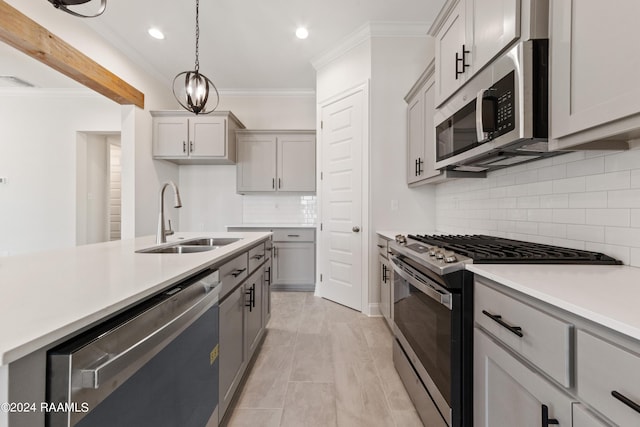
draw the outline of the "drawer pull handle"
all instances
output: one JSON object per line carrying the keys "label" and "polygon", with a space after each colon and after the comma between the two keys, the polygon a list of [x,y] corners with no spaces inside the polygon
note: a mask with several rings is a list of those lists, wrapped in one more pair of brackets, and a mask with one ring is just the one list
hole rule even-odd
{"label": "drawer pull handle", "polygon": [[384,247],[384,245],[382,245],[378,244],[377,247],[381,249],[385,248]]}
{"label": "drawer pull handle", "polygon": [[300,237],[300,235],[298,234],[289,234],[286,236],[291,237]]}
{"label": "drawer pull handle", "polygon": [[245,271],[246,271],[246,268],[244,268],[242,269],[236,270],[230,274],[234,277],[235,278],[236,278]]}
{"label": "drawer pull handle", "polygon": [[559,421],[557,419],[549,418],[548,414],[549,410],[548,411],[548,406],[543,404],[542,407],[542,427],[547,427],[550,425],[559,425]]}
{"label": "drawer pull handle", "polygon": [[483,309],[482,313],[490,318],[516,335],[520,337],[523,337],[523,333],[521,332],[522,328],[517,326],[512,326],[503,321],[501,315],[495,315],[490,313]]}
{"label": "drawer pull handle", "polygon": [[614,390],[611,393],[612,396],[626,405],[635,411],[639,413],[640,413],[640,405],[636,403],[622,394]]}
{"label": "drawer pull handle", "polygon": [[254,259],[259,260],[263,257],[265,256],[262,254],[257,254],[251,257],[251,259]]}

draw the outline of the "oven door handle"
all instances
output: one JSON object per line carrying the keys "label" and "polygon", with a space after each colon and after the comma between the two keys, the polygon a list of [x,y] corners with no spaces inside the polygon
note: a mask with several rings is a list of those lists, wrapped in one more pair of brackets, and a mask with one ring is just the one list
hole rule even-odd
{"label": "oven door handle", "polygon": [[425,294],[449,309],[452,310],[452,294],[447,292],[443,292],[419,281],[407,273],[398,265],[398,261],[394,258],[393,263],[393,269],[398,275]]}

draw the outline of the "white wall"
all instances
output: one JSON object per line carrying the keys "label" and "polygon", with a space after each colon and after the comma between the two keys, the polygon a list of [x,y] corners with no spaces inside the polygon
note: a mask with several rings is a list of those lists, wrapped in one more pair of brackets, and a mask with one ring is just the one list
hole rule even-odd
{"label": "white wall", "polygon": [[151,156],[151,141],[152,123],[149,110],[175,109],[177,105],[171,92],[170,82],[159,81],[153,73],[143,69],[129,60],[123,52],[108,43],[82,20],[56,10],[49,2],[38,0],[7,0],[8,4],[19,10],[77,49],[144,93],[145,97],[145,110],[130,106],[121,106],[122,124],[123,210],[122,214],[123,238],[155,233],[157,210],[157,191],[161,183],[169,179],[178,180],[178,166],[167,162],[154,161]]}
{"label": "white wall", "polygon": [[91,131],[120,131],[120,106],[103,97],[94,95],[73,96],[54,94],[47,96],[0,95],[0,115],[2,122],[0,129],[0,175],[8,178],[10,183],[0,186],[0,253],[8,255],[76,245],[76,133]]}
{"label": "white wall", "polygon": [[479,233],[601,252],[621,260],[626,264],[640,267],[640,148],[619,152],[576,152],[489,173],[487,179],[453,181],[438,185],[436,189],[437,231],[444,233]]}
{"label": "white wall", "polygon": [[[180,167],[179,178],[183,207],[172,214],[179,215],[181,231],[226,231],[226,226],[244,223],[243,213],[246,204],[251,207],[253,195],[236,195],[236,165],[184,165]],[[231,110],[248,129],[315,129],[315,96],[309,95],[284,94],[280,95],[268,94],[270,95],[223,95],[218,110]],[[276,204],[281,195],[257,196],[271,200]],[[305,209],[304,205],[300,203],[300,209]]]}

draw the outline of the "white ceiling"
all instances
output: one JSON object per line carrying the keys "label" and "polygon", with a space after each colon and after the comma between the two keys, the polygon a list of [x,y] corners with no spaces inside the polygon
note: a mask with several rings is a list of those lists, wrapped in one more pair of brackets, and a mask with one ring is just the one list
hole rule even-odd
{"label": "white ceiling", "polygon": [[[435,18],[445,0],[200,0],[200,71],[211,79],[219,89],[231,91],[315,91],[315,72],[311,60],[337,47],[349,36],[369,22],[419,23],[430,24]],[[144,68],[170,84],[177,73],[194,69],[195,55],[195,0],[172,1],[168,0],[108,0],[106,11],[102,16],[84,21]],[[75,83],[56,72],[48,74],[41,64],[0,43],[0,75],[15,75],[42,87],[78,87]],[[152,26],[160,28],[166,36],[165,40],[152,39],[146,32]],[[306,26],[310,33],[308,39],[300,40],[295,37],[295,29],[300,25]]]}

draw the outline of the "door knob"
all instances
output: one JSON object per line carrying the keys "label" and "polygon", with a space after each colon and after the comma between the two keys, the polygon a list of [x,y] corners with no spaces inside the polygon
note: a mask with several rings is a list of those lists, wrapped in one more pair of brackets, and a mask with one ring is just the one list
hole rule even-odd
{"label": "door knob", "polygon": [[354,226],[352,229],[352,231],[357,233],[357,232],[361,231],[360,230],[359,226]]}

